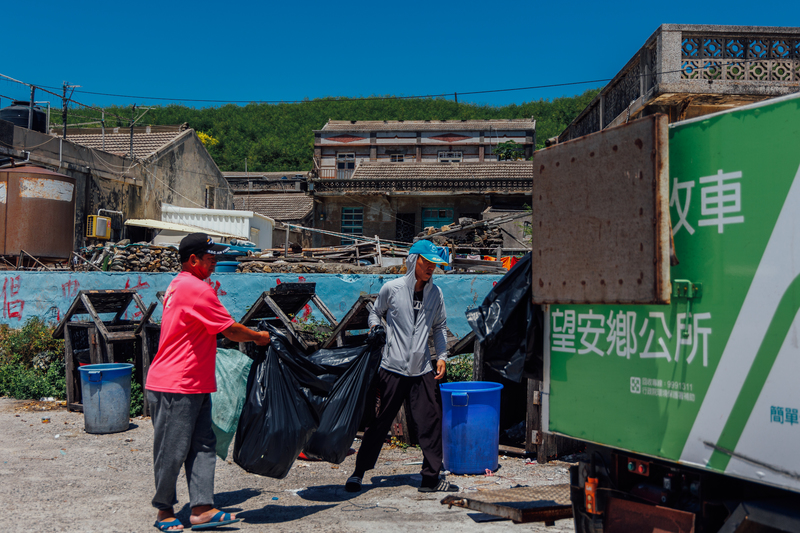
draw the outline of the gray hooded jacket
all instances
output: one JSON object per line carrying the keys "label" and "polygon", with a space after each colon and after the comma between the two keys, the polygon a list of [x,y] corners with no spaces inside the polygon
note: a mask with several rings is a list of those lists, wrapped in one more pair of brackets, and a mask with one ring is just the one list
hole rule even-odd
{"label": "gray hooded jacket", "polygon": [[386,283],[381,289],[369,318],[369,327],[380,324],[383,317],[387,323],[387,338],[383,353],[381,367],[388,371],[407,376],[419,376],[431,371],[431,357],[428,347],[428,333],[432,330],[438,360],[445,359],[448,355],[446,343],[446,316],[444,300],[441,289],[432,283],[432,279],[424,285],[422,307],[414,321],[413,294],[416,282],[415,269],[418,254],[410,254],[406,261],[407,271],[406,275]]}

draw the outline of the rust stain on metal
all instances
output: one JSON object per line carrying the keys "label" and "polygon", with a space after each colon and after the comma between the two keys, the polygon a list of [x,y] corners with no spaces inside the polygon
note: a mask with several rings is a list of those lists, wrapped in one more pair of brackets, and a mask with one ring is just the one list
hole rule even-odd
{"label": "rust stain on metal", "polygon": [[0,230],[2,234],[0,254],[9,255],[18,255],[22,249],[37,258],[63,259],[70,257],[74,235],[75,179],[65,175],[33,167],[22,167],[0,171],[0,182],[4,183],[6,192],[6,202],[2,205],[5,212],[4,220],[13,221]]}
{"label": "rust stain on metal", "polygon": [[[533,158],[540,170],[533,184],[533,224],[537,229],[533,236],[534,302],[542,304],[553,303],[669,303],[669,254],[668,141],[667,120],[664,115],[654,115],[536,152]],[[562,166],[556,164],[568,160],[572,164]]]}
{"label": "rust stain on metal", "polygon": [[634,531],[656,531],[674,533],[695,533],[695,514],[668,508],[623,500],[611,497],[607,502],[606,508],[605,529],[608,533],[628,533]]}

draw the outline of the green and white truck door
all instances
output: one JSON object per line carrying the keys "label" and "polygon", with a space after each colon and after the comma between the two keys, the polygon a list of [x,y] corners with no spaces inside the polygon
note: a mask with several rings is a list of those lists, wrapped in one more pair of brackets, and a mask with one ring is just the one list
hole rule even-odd
{"label": "green and white truck door", "polygon": [[[628,217],[609,234],[596,231],[602,221],[581,218],[586,206],[603,195],[577,196],[577,205],[562,207],[548,188],[558,191],[559,173],[538,175],[534,157],[534,301],[547,304],[543,422],[554,433],[800,491],[800,454],[794,452],[800,439],[800,383],[800,331],[796,322],[800,295],[800,153],[800,96],[794,95],[670,125],[668,148],[668,198],[674,249],[680,264],[670,267],[671,299],[654,285],[649,298],[629,299],[623,289],[638,280],[629,260],[638,235],[653,265],[663,264],[664,241],[658,229],[648,235],[625,208],[611,214]],[[599,244],[603,257],[570,259],[571,235],[588,234]],[[624,139],[630,124],[599,133],[620,132],[617,154],[637,153]],[[579,158],[582,149],[588,156],[592,135],[563,145]],[[582,177],[586,182],[596,182],[604,167]],[[576,297],[575,290],[589,285],[588,298]],[[562,226],[560,233],[549,227],[548,216]],[[651,280],[655,278],[643,269],[638,279]],[[565,259],[573,264],[568,268],[557,264]],[[569,184],[573,190],[582,188],[579,181]],[[628,174],[616,172],[623,184]],[[655,216],[652,224],[657,227],[663,221]],[[664,200],[657,191],[653,201]],[[554,233],[562,240],[547,240]],[[579,222],[570,226],[570,216]]]}

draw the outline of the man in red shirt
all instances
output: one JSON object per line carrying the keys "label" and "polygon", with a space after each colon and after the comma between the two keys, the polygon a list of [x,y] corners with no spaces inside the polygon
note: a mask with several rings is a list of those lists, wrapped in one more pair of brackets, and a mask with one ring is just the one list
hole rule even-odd
{"label": "man in red shirt", "polygon": [[213,289],[204,281],[214,272],[218,255],[228,251],[227,247],[214,243],[205,233],[195,233],[184,238],[178,247],[183,269],[170,284],[164,297],[159,349],[148,371],[146,389],[154,430],[154,468],[156,492],[151,504],[159,510],[155,526],[162,531],[179,531],[185,527],[174,515],[177,479],[183,464],[188,484],[191,510],[190,522],[195,530],[211,528],[240,521],[235,516],[214,508],[215,437],[212,429],[210,396],[215,390],[216,335],[220,333],[234,342],[254,342],[262,347],[270,342],[269,333],[255,331],[235,322],[219,301]]}

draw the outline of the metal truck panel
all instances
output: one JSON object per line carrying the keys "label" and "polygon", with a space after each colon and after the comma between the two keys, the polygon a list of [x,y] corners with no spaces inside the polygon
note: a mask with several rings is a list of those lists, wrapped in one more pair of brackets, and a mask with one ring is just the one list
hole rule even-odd
{"label": "metal truck panel", "polygon": [[534,176],[532,193],[533,221],[533,298],[535,303],[669,303],[669,223],[667,118],[663,115],[654,115],[537,152],[533,160]]}
{"label": "metal truck panel", "polygon": [[800,95],[795,95],[671,125],[669,133],[670,210],[675,251],[681,263],[671,268],[673,295],[670,305],[550,305],[547,325],[545,406],[550,431],[612,447],[661,458],[800,492],[800,417],[800,387],[796,384],[800,371],[800,120]]}

